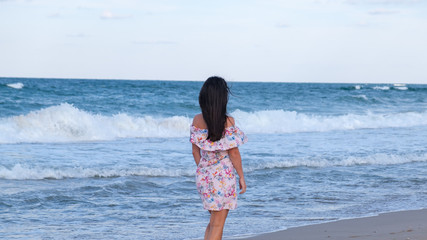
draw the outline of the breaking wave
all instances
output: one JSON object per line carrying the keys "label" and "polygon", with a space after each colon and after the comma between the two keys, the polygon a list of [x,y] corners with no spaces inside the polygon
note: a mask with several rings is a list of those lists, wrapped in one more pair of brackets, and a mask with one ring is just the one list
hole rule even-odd
{"label": "breaking wave", "polygon": [[175,116],[167,118],[155,118],[151,116],[139,117],[133,117],[126,114],[117,114],[112,116],[108,116],[90,113],[79,109],[67,103],[46,108],[23,115],[5,118],[0,119],[0,143],[39,142],[62,142],[85,141],[113,140],[120,138],[153,137],[180,137],[186,135],[191,121],[188,117],[180,116]]}
{"label": "breaking wave", "polygon": [[[162,177],[193,177],[196,170],[192,167],[186,169],[156,168],[142,167],[134,167],[127,169],[113,169],[85,168],[79,167],[71,168],[35,167],[17,164],[11,167],[0,166],[0,179],[21,180],[28,180],[77,178],[107,178],[133,176]],[[274,161],[270,161],[250,163],[245,166],[245,172],[251,172],[269,169],[283,168],[304,167],[312,167],[319,168],[337,166],[372,165],[388,165],[401,164],[415,162],[427,162],[427,154],[392,155],[384,154],[373,154],[375,155],[360,157],[349,157],[342,159],[334,160],[318,158],[283,159],[279,159]]]}
{"label": "breaking wave", "polygon": [[[63,104],[46,108],[23,115],[0,118],[0,144],[30,142],[68,142],[112,140],[122,138],[141,138],[156,137],[160,138],[187,137],[189,133],[189,126],[192,120],[186,116],[160,117],[149,116],[137,117],[122,113],[110,116],[90,113],[79,109],[70,104],[64,103]],[[427,125],[427,112],[410,112],[385,114],[369,113],[363,115],[351,114],[332,116],[315,115],[281,110],[271,110],[251,112],[236,110],[230,114],[236,118],[238,125],[249,134],[262,133],[268,134],[273,133],[320,132],[339,130],[350,130],[370,128],[410,127],[414,126]]]}
{"label": "breaking wave", "polygon": [[243,129],[251,133],[284,133],[307,132],[323,132],[337,130],[351,130],[369,128],[412,127],[412,126],[427,125],[427,112],[411,112],[387,114],[383,114],[369,113],[365,115],[350,114],[334,116],[325,116],[305,114],[292,111],[275,110],[252,112],[245,112],[237,110],[232,114],[239,122]]}
{"label": "breaking wave", "polygon": [[310,157],[299,159],[286,159],[267,162],[260,165],[255,165],[244,168],[249,171],[254,171],[262,169],[286,168],[299,167],[315,167],[319,168],[323,167],[342,166],[369,165],[389,165],[402,164],[414,162],[427,162],[427,154],[410,154],[406,155],[382,154],[375,154],[373,155],[360,157],[350,156],[343,159],[332,160],[328,159],[320,158],[308,158]]}

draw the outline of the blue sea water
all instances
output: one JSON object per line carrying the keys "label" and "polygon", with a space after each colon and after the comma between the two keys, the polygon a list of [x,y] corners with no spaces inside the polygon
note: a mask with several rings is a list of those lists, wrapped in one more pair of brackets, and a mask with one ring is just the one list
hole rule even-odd
{"label": "blue sea water", "polygon": [[[194,182],[195,166],[189,141],[189,127],[192,117],[199,112],[198,94],[203,82],[134,81],[114,80],[34,79],[0,78],[0,239],[202,239],[210,215],[203,209]],[[230,212],[224,231],[225,238],[235,238],[292,227],[341,219],[373,215],[383,212],[427,208],[427,85],[379,84],[244,83],[231,82],[231,94],[228,112],[236,119],[238,126],[247,133],[249,140],[241,149],[248,190],[244,195],[239,196],[238,209]]]}

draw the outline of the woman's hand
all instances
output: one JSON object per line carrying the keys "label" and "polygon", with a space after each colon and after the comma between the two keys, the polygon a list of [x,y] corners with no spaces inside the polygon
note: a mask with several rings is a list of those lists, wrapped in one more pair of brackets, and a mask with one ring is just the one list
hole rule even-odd
{"label": "woman's hand", "polygon": [[239,194],[242,194],[246,192],[246,185],[245,180],[244,178],[240,178],[239,181],[239,186],[241,190]]}
{"label": "woman's hand", "polygon": [[239,182],[240,190],[241,188],[240,194],[242,194],[246,192],[246,185],[244,177],[243,172],[241,157],[239,150],[236,146],[235,148],[229,149],[228,152],[230,159],[239,177]]}

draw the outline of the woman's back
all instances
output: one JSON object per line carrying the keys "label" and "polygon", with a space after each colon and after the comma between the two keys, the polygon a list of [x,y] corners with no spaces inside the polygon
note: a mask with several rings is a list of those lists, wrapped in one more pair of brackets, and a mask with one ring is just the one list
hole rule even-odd
{"label": "woman's back", "polygon": [[[208,129],[208,127],[205,120],[204,121],[203,116],[202,114],[198,114],[194,117],[193,122],[193,124],[192,125],[200,129]],[[227,116],[227,119],[226,123],[224,127],[226,128],[232,126],[234,126],[235,122],[233,117]]]}

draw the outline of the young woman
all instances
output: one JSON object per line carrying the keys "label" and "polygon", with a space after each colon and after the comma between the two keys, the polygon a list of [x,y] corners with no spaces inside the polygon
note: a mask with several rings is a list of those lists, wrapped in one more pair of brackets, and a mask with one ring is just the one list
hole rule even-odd
{"label": "young woman", "polygon": [[238,147],[247,141],[245,134],[236,126],[233,118],[226,115],[229,91],[226,81],[222,78],[218,77],[210,77],[205,82],[201,89],[199,96],[199,102],[202,113],[195,116],[190,131],[190,141],[192,144],[192,151],[194,159],[197,165],[196,176],[196,182],[198,191],[203,203],[204,208],[210,212],[210,221],[206,229],[204,239],[214,240],[222,238],[223,229],[227,215],[229,210],[237,208],[236,180],[235,170],[239,176],[240,194],[243,194],[246,190],[246,185],[243,172],[241,158]]}

